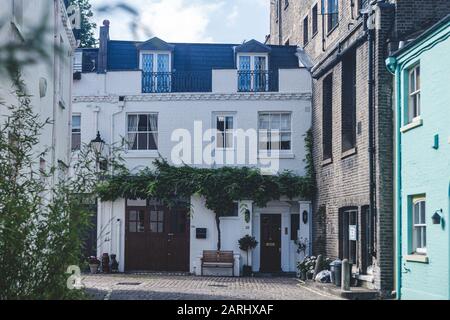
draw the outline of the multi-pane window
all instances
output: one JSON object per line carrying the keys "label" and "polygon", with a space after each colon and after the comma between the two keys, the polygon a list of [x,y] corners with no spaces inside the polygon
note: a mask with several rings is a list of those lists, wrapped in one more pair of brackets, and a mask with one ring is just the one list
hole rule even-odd
{"label": "multi-pane window", "polygon": [[408,115],[408,122],[410,123],[421,116],[421,94],[420,71],[420,64],[411,69],[409,72],[409,81],[408,90],[409,94]]}
{"label": "multi-pane window", "polygon": [[426,214],[426,198],[414,198],[412,205],[412,242],[413,240],[412,247],[413,253],[422,254],[427,254],[427,237]]}
{"label": "multi-pane window", "polygon": [[170,59],[171,55],[168,53],[142,53],[141,56],[142,82],[142,89],[143,93],[166,93],[171,92],[172,83],[171,64]]}
{"label": "multi-pane window", "polygon": [[303,43],[305,47],[309,41],[309,20],[308,16],[306,16],[303,21]]}
{"label": "multi-pane window", "polygon": [[323,105],[322,114],[323,122],[322,120],[323,152],[323,160],[327,160],[332,158],[332,155],[333,125],[332,121],[333,117],[333,74],[329,74],[323,81]]}
{"label": "multi-pane window", "polygon": [[339,18],[339,13],[338,0],[327,0],[327,8],[328,28],[328,32],[330,32],[337,26]]}
{"label": "multi-pane window", "polygon": [[129,219],[128,224],[129,232],[132,233],[144,233],[145,231],[145,210],[131,210],[129,213]]}
{"label": "multi-pane window", "polygon": [[154,151],[158,150],[158,115],[154,113],[150,113],[146,114],[128,114],[128,146],[129,150],[150,151]]}
{"label": "multi-pane window", "polygon": [[72,128],[71,147],[72,151],[75,151],[80,150],[81,146],[81,115],[73,115],[72,118]]}
{"label": "multi-pane window", "polygon": [[317,4],[313,7],[312,12],[312,31],[313,37],[318,31],[318,6]]}
{"label": "multi-pane window", "polygon": [[162,210],[152,210],[154,211],[150,211],[150,232],[153,233],[163,233],[164,231],[164,211]]}
{"label": "multi-pane window", "polygon": [[238,217],[240,212],[239,205],[239,203],[237,202],[235,202],[233,208],[234,209],[230,212],[225,214],[224,216],[227,217]]}
{"label": "multi-pane window", "polygon": [[356,147],[356,52],[352,51],[345,56],[342,63],[342,115],[341,119],[342,129],[342,152],[348,151]]}
{"label": "multi-pane window", "polygon": [[259,147],[260,151],[291,151],[292,146],[291,117],[291,113],[285,112],[268,112],[268,113],[259,113]]}
{"label": "multi-pane window", "polygon": [[217,140],[217,148],[222,149],[229,149],[233,148],[234,144],[234,117],[230,115],[220,115],[216,117]]}
{"label": "multi-pane window", "polygon": [[269,82],[268,63],[267,56],[255,55],[239,55],[238,69],[238,88],[240,92],[263,92],[268,91],[269,87]]}

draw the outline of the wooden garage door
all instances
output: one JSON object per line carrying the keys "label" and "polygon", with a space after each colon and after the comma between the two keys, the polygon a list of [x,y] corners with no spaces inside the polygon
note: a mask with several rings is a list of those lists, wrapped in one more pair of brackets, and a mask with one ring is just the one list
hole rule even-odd
{"label": "wooden garage door", "polygon": [[152,206],[148,207],[128,207],[126,214],[126,237],[125,241],[126,251],[126,271],[189,271],[189,242],[190,238],[189,233],[189,221],[187,209],[170,209],[160,206]]}

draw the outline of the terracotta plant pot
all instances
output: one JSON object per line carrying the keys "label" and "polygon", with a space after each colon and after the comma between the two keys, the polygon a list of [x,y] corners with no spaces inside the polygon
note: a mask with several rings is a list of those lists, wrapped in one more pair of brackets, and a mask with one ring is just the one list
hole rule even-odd
{"label": "terracotta plant pot", "polygon": [[96,274],[98,273],[99,265],[100,264],[91,264],[89,265],[91,273],[92,274]]}

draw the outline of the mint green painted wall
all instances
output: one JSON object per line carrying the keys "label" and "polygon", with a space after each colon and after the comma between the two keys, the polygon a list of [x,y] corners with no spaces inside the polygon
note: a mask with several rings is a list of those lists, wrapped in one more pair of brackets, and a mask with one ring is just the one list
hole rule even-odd
{"label": "mint green painted wall", "polygon": [[[401,243],[401,299],[450,299],[450,274],[449,270],[450,254],[450,198],[449,194],[450,190],[450,38],[414,58],[418,51],[428,44],[435,42],[441,35],[450,33],[450,24],[438,34],[433,35],[426,43],[420,44],[401,56],[398,61],[402,68],[403,74],[401,89],[402,97],[399,102],[402,109],[401,119],[405,119],[405,111],[407,95],[407,82],[405,76],[406,70],[420,60],[421,68],[422,115],[423,125],[404,133],[400,133],[400,128],[396,128],[401,140],[400,150],[401,156],[400,167],[402,188],[401,193],[401,235],[397,235]],[[425,194],[427,202],[426,208],[427,212],[427,247],[429,263],[425,264],[406,261],[405,257],[411,253],[410,214],[409,196]],[[438,209],[443,209],[445,225],[433,225],[431,217]],[[435,134],[439,135],[440,145],[438,150],[433,149]],[[407,65],[401,65],[404,61]]]}

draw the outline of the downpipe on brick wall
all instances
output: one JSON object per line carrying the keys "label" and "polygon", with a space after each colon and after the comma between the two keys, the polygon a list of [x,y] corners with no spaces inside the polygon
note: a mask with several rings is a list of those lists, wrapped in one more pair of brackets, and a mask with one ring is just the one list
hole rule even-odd
{"label": "downpipe on brick wall", "polygon": [[369,20],[371,15],[371,9],[364,14],[364,27],[366,32],[368,44],[368,95],[369,129],[369,164],[370,196],[370,217],[374,222],[374,230],[372,230],[372,235],[374,236],[373,243],[374,248],[373,249],[372,255],[377,256],[377,229],[378,225],[377,218],[376,188],[375,165],[375,151],[376,153],[374,137],[375,139],[375,127],[374,120],[375,122],[374,101],[374,35],[374,29]]}

